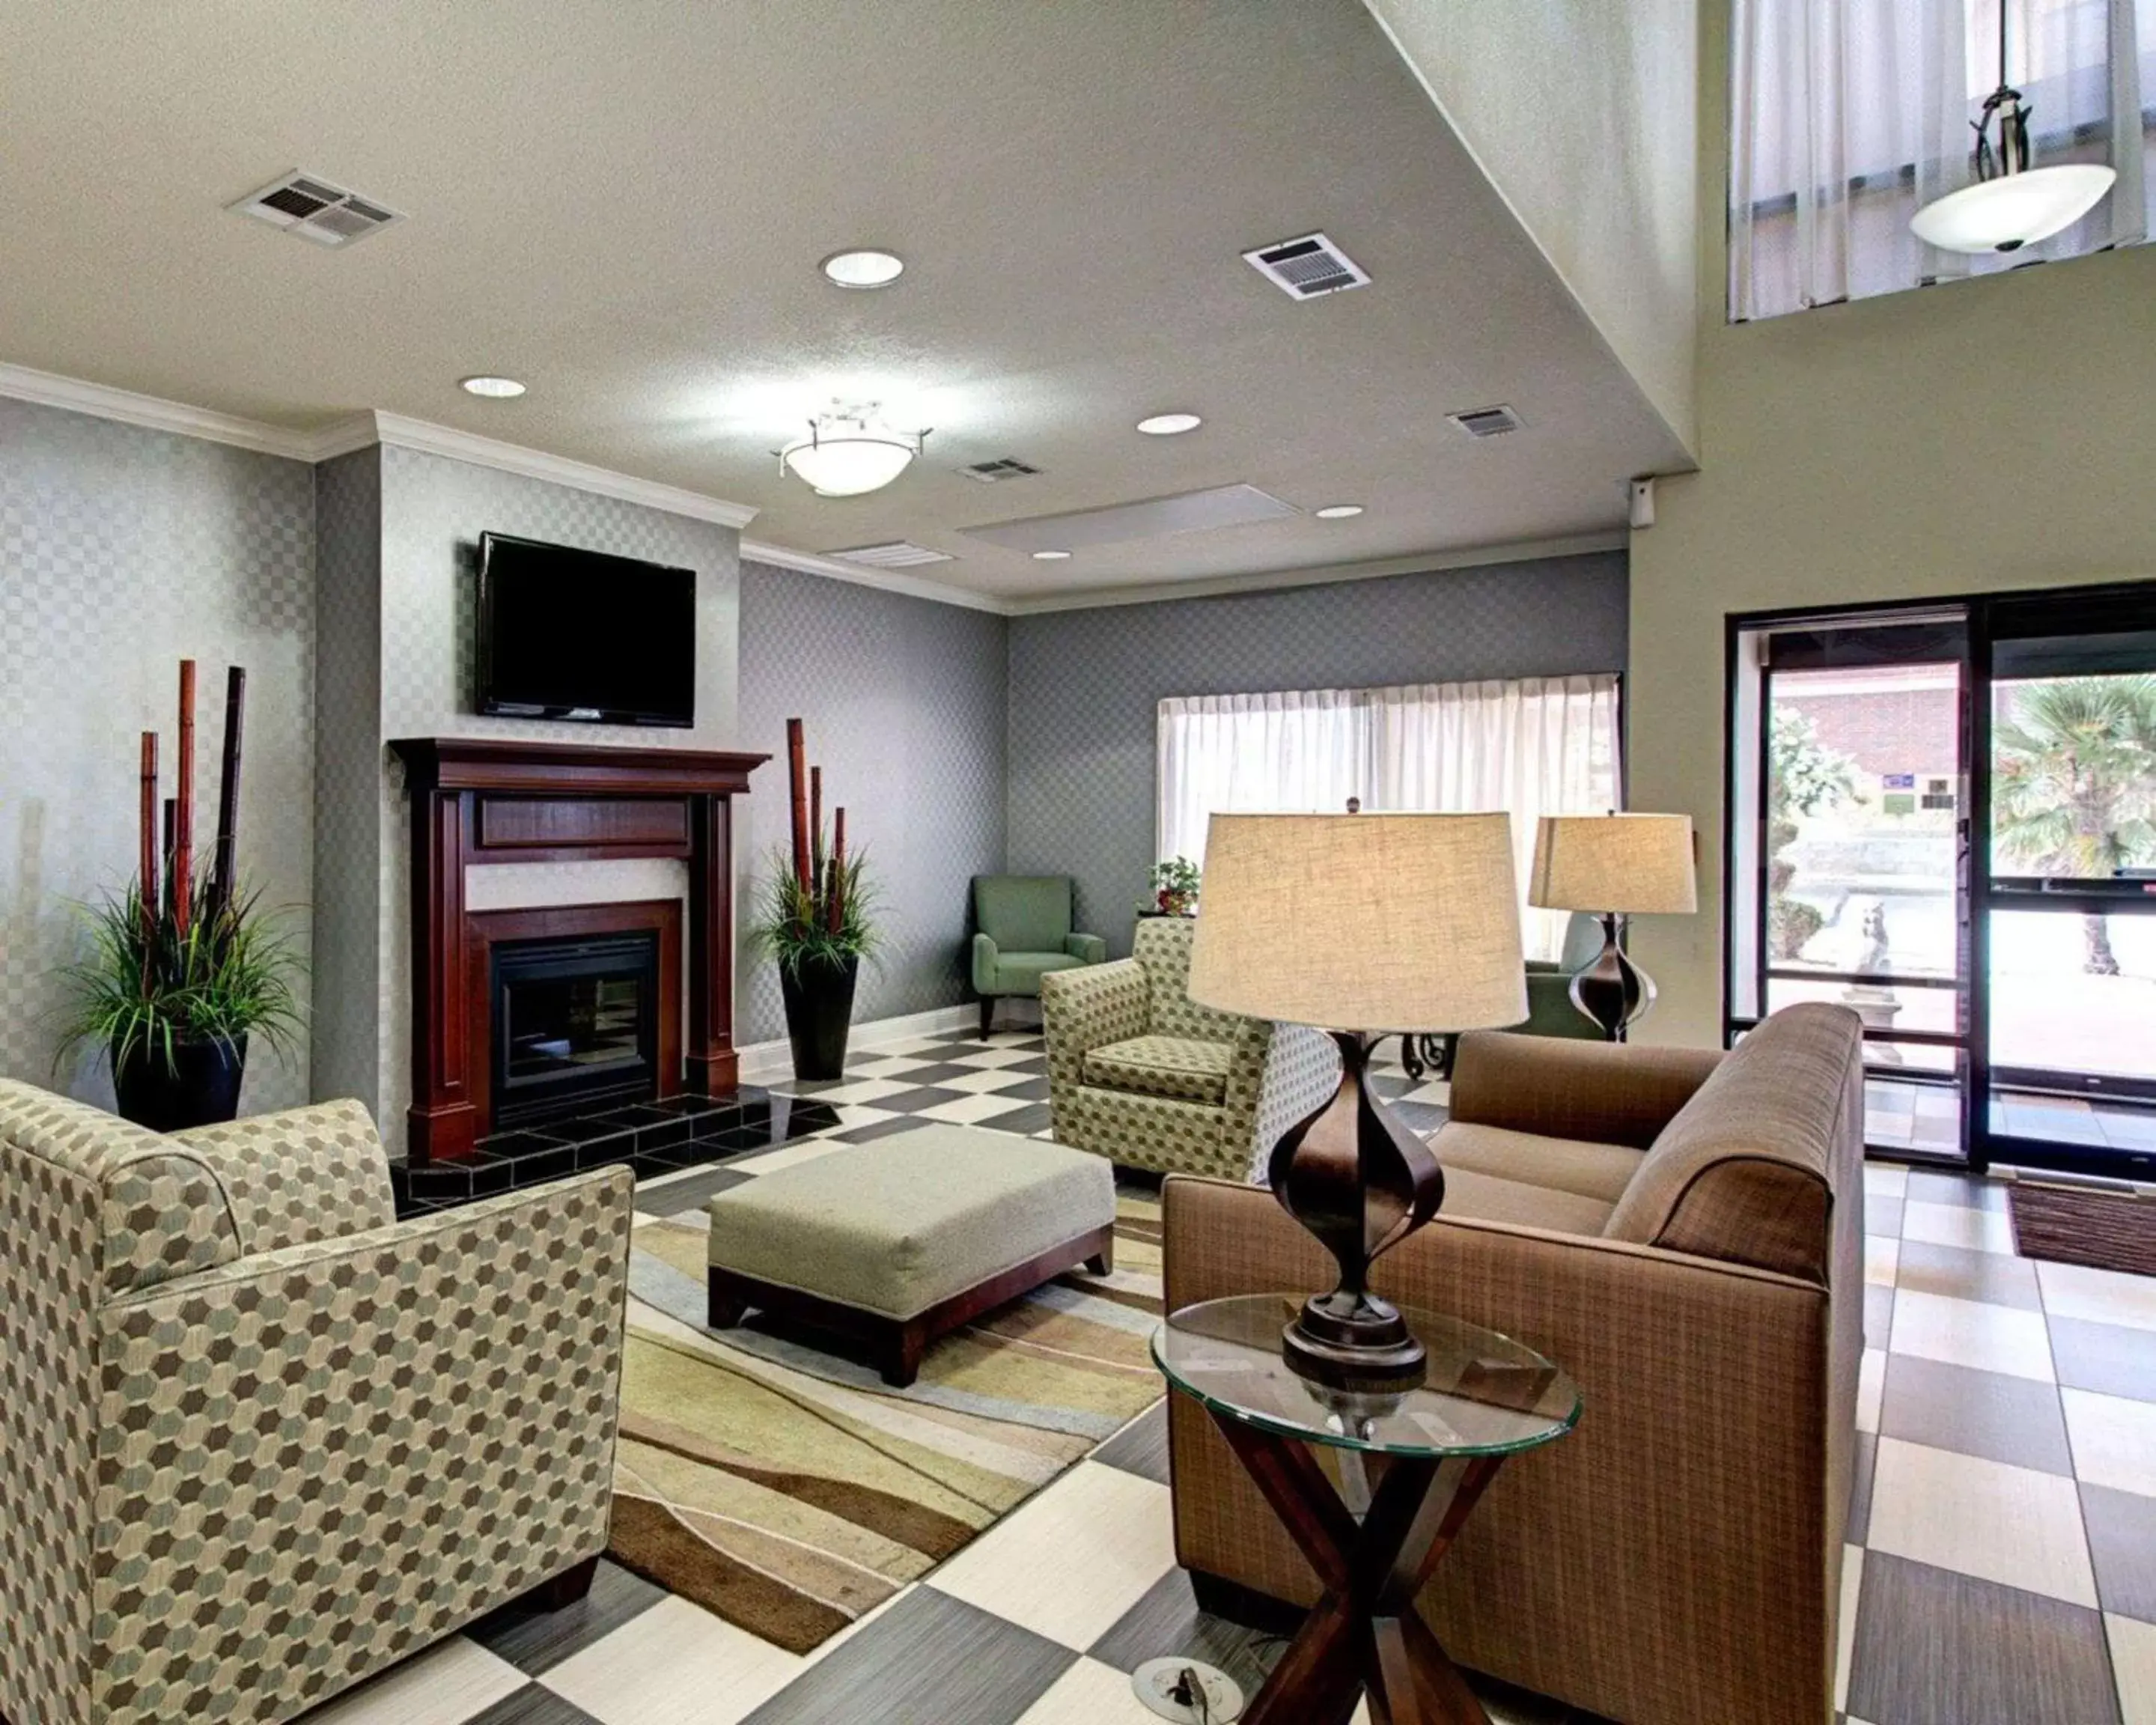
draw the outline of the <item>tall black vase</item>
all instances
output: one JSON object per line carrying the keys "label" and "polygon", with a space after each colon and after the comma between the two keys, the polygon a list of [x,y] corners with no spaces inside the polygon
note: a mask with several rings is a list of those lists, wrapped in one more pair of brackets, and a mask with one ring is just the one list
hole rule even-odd
{"label": "tall black vase", "polygon": [[857,956],[838,961],[805,959],[797,968],[780,965],[780,976],[795,1076],[803,1081],[834,1080],[842,1077],[859,964]]}
{"label": "tall black vase", "polygon": [[169,1065],[162,1049],[137,1044],[123,1060],[117,1045],[111,1051],[117,1112],[125,1119],[160,1133],[232,1121],[236,1116],[247,1049],[247,1037],[244,1034],[228,1042],[214,1039],[174,1040]]}

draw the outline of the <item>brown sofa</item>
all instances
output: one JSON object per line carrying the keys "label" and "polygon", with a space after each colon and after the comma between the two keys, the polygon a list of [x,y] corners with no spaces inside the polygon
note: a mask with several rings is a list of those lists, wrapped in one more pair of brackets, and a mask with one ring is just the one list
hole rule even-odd
{"label": "brown sofa", "polygon": [[[1805,1004],[1774,1015],[1729,1055],[1478,1033],[1461,1040],[1449,1122],[1432,1142],[1448,1172],[1443,1213],[1378,1265],[1379,1291],[1512,1334],[1558,1362],[1582,1387],[1584,1412],[1573,1435],[1507,1466],[1431,1581],[1421,1604],[1459,1663],[1630,1725],[1817,1725],[1831,1719],[1840,1582],[1862,1343],[1861,1055],[1858,1019],[1839,1007]],[[1178,1396],[1170,1412],[1177,1552],[1209,1604],[1246,1616],[1264,1598],[1307,1605],[1317,1581],[1200,1409]],[[1328,1261],[1264,1189],[1176,1176],[1164,1187],[1166,1293],[1171,1308],[1225,1295],[1329,1286]]]}

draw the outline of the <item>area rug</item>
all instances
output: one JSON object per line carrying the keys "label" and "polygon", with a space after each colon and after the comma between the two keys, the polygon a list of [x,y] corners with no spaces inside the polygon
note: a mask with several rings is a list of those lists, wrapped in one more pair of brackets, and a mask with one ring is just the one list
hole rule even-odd
{"label": "area rug", "polygon": [[2017,1246],[2023,1255],[2090,1267],[2156,1276],[2156,1198],[2041,1183],[2024,1179],[2010,1184],[2009,1193]]}
{"label": "area rug", "polygon": [[705,1327],[706,1234],[701,1214],[640,1223],[635,1233],[610,1553],[614,1560],[763,1639],[799,1654],[808,1651],[968,1543],[1158,1399],[1163,1386],[1147,1351],[1160,1307],[1159,1204],[1150,1194],[1119,1196],[1115,1272],[1105,1278],[1071,1273],[936,1344],[911,1389],[891,1390],[872,1368],[818,1350],[805,1332],[763,1329],[761,1319],[723,1332]]}

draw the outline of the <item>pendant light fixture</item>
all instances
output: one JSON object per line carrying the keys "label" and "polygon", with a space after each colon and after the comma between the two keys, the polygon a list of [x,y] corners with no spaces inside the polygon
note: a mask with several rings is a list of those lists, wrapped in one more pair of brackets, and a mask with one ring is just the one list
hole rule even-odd
{"label": "pendant light fixture", "polygon": [[783,471],[789,470],[823,496],[859,495],[882,488],[896,480],[922,449],[928,430],[908,433],[894,430],[879,420],[876,403],[853,405],[834,402],[830,409],[811,418],[808,435],[787,445],[778,454]]}
{"label": "pendant light fixture", "polygon": [[1998,0],[1999,87],[1987,98],[1976,126],[1975,182],[1924,205],[1912,219],[1911,227],[1919,239],[1940,249],[1963,254],[2010,253],[2052,237],[2076,223],[2107,193],[2117,177],[2108,165],[2077,163],[2034,168],[2029,133],[2030,106],[2008,81],[2007,11],[2013,0]]}

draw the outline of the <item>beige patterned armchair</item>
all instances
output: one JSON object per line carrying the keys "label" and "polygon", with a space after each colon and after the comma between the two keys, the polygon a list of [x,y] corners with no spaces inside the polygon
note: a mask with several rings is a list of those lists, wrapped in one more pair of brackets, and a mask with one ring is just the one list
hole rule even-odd
{"label": "beige patterned armchair", "polygon": [[1262,1176],[1264,1162],[1282,1131],[1330,1098],[1338,1081],[1338,1058],[1329,1039],[1311,1028],[1243,1018],[1199,1005],[1187,994],[1194,921],[1163,916],[1139,921],[1131,959],[1047,974],[1040,981],[1055,1140],[1128,1166],[1166,1173],[1202,1173],[1244,1182]]}
{"label": "beige patterned armchair", "polygon": [[336,1102],[167,1138],[21,1083],[0,1081],[0,1712],[18,1725],[139,1725],[181,1720],[283,1722],[520,1594],[571,1591],[607,1542],[630,1224],[630,1176],[620,1168],[398,1224],[382,1145],[361,1105]]}

